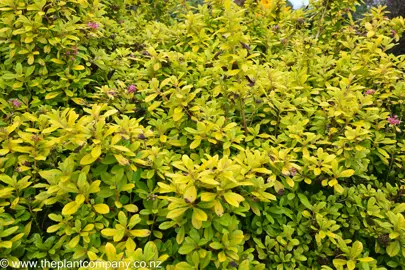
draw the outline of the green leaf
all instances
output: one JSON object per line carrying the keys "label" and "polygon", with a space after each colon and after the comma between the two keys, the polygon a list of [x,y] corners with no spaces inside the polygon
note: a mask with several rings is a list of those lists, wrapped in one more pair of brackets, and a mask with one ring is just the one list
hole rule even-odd
{"label": "green leaf", "polygon": [[179,254],[186,255],[193,251],[196,247],[194,244],[186,243],[182,245],[179,250],[178,249]]}
{"label": "green leaf", "polygon": [[18,226],[13,226],[15,227],[12,227],[1,232],[0,234],[0,238],[4,238],[9,236],[16,232],[19,228]]}
{"label": "green leaf", "polygon": [[312,210],[312,206],[308,199],[304,194],[300,193],[297,194],[301,202],[304,206],[310,210]]}

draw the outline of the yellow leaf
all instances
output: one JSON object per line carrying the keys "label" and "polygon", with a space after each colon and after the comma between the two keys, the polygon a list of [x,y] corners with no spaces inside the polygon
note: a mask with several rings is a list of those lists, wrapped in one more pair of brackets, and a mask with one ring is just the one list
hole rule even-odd
{"label": "yellow leaf", "polygon": [[97,159],[98,159],[101,154],[101,145],[97,145],[92,149],[91,154],[92,158]]}
{"label": "yellow leaf", "polygon": [[52,99],[59,95],[61,92],[50,92],[52,93],[48,93],[45,97],[46,100]]}
{"label": "yellow leaf", "polygon": [[125,166],[129,164],[129,163],[128,159],[127,159],[121,155],[117,154],[114,154],[114,156],[120,165]]}
{"label": "yellow leaf", "polygon": [[93,261],[98,259],[98,257],[95,253],[91,251],[87,251],[87,256],[88,254],[89,259]]}
{"label": "yellow leaf", "polygon": [[197,195],[197,191],[195,186],[193,186],[195,185],[191,186],[185,191],[184,196],[184,200],[188,203],[193,203],[196,199]]}
{"label": "yellow leaf", "polygon": [[335,179],[331,179],[333,180],[329,181],[329,183],[328,183],[330,187],[332,187],[338,183],[339,182]]}
{"label": "yellow leaf", "polygon": [[136,245],[134,241],[130,238],[128,238],[125,245],[127,251],[134,251],[136,247]]}
{"label": "yellow leaf", "polygon": [[81,71],[79,70],[83,70],[86,68],[82,65],[77,65],[72,68],[74,70]]}
{"label": "yellow leaf", "polygon": [[60,65],[65,64],[65,62],[61,60],[56,58],[52,58],[51,61],[57,64],[62,64]]}
{"label": "yellow leaf", "polygon": [[159,94],[155,93],[153,94],[152,94],[146,97],[144,101],[147,102],[149,102],[155,99],[158,95]]}
{"label": "yellow leaf", "polygon": [[34,55],[32,54],[30,54],[28,58],[27,64],[28,63],[30,65],[32,65],[34,62]]}
{"label": "yellow leaf", "polygon": [[62,215],[71,215],[77,212],[80,206],[78,205],[77,205],[76,201],[71,201],[73,202],[70,202],[63,207],[62,211]]}
{"label": "yellow leaf", "polygon": [[131,230],[130,233],[132,236],[137,237],[146,237],[150,235],[150,231],[146,229],[138,229],[136,230]]}
{"label": "yellow leaf", "polygon": [[286,181],[289,186],[293,188],[295,184],[294,180],[293,180],[289,177],[287,177]]}
{"label": "yellow leaf", "polygon": [[132,212],[133,213],[138,211],[138,207],[136,205],[132,204],[127,204],[129,205],[125,205],[124,207],[128,212]]}
{"label": "yellow leaf", "polygon": [[339,184],[335,184],[337,185],[334,185],[334,190],[338,193],[342,194],[344,192],[344,188]]}
{"label": "yellow leaf", "polygon": [[182,110],[182,108],[175,108],[174,111],[173,116],[173,120],[176,122],[182,119],[182,118],[184,114]]}
{"label": "yellow leaf", "polygon": [[232,70],[228,71],[227,75],[229,76],[233,76],[239,73],[241,71],[238,69],[234,70]]}
{"label": "yellow leaf", "polygon": [[374,31],[370,31],[367,33],[367,37],[370,38],[374,36],[375,34],[375,32]]}
{"label": "yellow leaf", "polygon": [[193,208],[193,218],[194,216],[196,220],[203,221],[207,221],[207,217],[208,218],[206,213],[202,210],[197,208]]}
{"label": "yellow leaf", "polygon": [[165,135],[161,135],[160,138],[160,142],[165,143],[167,140],[167,136]]}
{"label": "yellow leaf", "polygon": [[245,200],[244,199],[241,195],[240,195],[236,193],[230,192],[226,192],[224,195],[225,200],[231,205],[235,207],[239,207],[239,203]]}
{"label": "yellow leaf", "polygon": [[80,235],[78,235],[76,236],[70,240],[70,242],[68,244],[70,248],[72,248],[76,247],[80,240]]}
{"label": "yellow leaf", "polygon": [[118,145],[115,145],[111,147],[113,148],[120,151],[130,153],[132,153],[132,151],[127,148],[128,147]]}
{"label": "yellow leaf", "polygon": [[201,139],[195,139],[190,145],[190,149],[194,149],[198,147],[200,145],[201,141]]}
{"label": "yellow leaf", "polygon": [[172,210],[167,214],[167,218],[174,219],[184,214],[188,209],[187,207],[183,208],[180,208]]}
{"label": "yellow leaf", "polygon": [[220,184],[215,180],[207,176],[204,177],[201,177],[199,180],[203,183],[210,185],[214,185],[215,186]]}
{"label": "yellow leaf", "polygon": [[94,209],[97,213],[104,214],[108,214],[110,211],[109,207],[107,206],[109,205],[103,204],[96,204],[92,206],[94,207]]}
{"label": "yellow leaf", "polygon": [[148,111],[151,112],[161,105],[162,102],[160,101],[155,101],[152,105],[148,107]]}
{"label": "yellow leaf", "polygon": [[101,229],[101,234],[105,236],[112,236],[116,235],[117,231],[116,229],[107,228],[102,230]]}
{"label": "yellow leaf", "polygon": [[218,194],[205,192],[201,194],[201,201],[206,201],[204,202],[213,201],[216,197],[217,195]]}
{"label": "yellow leaf", "polygon": [[218,255],[218,260],[219,262],[223,262],[226,261],[226,256],[224,252],[222,250]]}
{"label": "yellow leaf", "polygon": [[353,175],[355,171],[351,169],[347,170],[345,170],[340,173],[339,176],[340,177],[349,177]]}
{"label": "yellow leaf", "polygon": [[80,165],[87,165],[92,164],[95,160],[96,162],[97,158],[95,158],[90,154],[88,154],[84,156],[83,157],[80,161]]}
{"label": "yellow leaf", "polygon": [[347,266],[349,270],[351,270],[355,269],[355,262],[353,260],[349,260],[348,262],[347,260]]}
{"label": "yellow leaf", "polygon": [[357,259],[361,262],[365,262],[366,263],[374,261],[375,260],[371,257],[365,257],[363,258],[362,258]]}
{"label": "yellow leaf", "polygon": [[220,217],[223,215],[224,211],[223,207],[220,201],[218,200],[215,201],[214,209],[216,214]]}
{"label": "yellow leaf", "polygon": [[107,256],[108,260],[112,261],[115,260],[116,253],[116,249],[115,248],[111,243],[107,243],[105,247],[105,252]]}
{"label": "yellow leaf", "polygon": [[85,200],[85,196],[82,194],[78,194],[75,199],[76,204],[79,205],[83,204],[83,203]]}

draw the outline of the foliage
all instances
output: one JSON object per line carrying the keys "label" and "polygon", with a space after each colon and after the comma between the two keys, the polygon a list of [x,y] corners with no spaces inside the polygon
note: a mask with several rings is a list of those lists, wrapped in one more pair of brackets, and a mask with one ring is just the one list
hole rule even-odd
{"label": "foliage", "polygon": [[403,183],[405,178],[405,142],[403,128],[405,91],[404,74],[404,57],[386,53],[401,36],[405,25],[404,18],[386,18],[383,8],[376,8],[357,21],[352,18],[357,2],[352,0],[314,1],[308,9],[292,11],[284,0],[246,1],[241,8],[229,0],[211,0],[197,6],[185,1],[5,0],[0,3],[1,66],[0,81],[1,123],[0,142],[0,256],[12,260],[162,260],[165,269],[398,269],[405,264],[405,208]]}

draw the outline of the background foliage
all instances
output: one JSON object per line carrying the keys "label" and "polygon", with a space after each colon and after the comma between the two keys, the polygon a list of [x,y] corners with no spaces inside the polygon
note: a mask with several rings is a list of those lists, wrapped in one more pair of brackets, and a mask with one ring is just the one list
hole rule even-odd
{"label": "background foliage", "polygon": [[0,78],[0,256],[12,260],[162,260],[166,269],[400,269],[405,263],[404,175],[405,145],[403,129],[405,85],[404,80],[404,57],[387,53],[401,37],[405,26],[403,17],[388,19],[382,7],[374,8],[356,21],[352,16],[358,3],[352,0],[314,1],[308,9],[292,11],[283,0],[245,1],[242,8],[229,1],[214,0],[190,3],[185,1],[3,0],[0,4],[1,69]]}

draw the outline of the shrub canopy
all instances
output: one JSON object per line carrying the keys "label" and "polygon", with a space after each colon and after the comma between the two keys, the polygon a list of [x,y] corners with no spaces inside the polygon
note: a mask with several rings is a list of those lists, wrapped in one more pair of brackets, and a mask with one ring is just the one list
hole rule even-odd
{"label": "shrub canopy", "polygon": [[400,38],[405,28],[404,18],[387,19],[382,7],[374,8],[357,22],[351,17],[358,3],[352,0],[314,1],[308,9],[293,11],[284,0],[247,0],[242,8],[228,0],[193,1],[91,0],[2,0],[0,4],[0,67],[0,257],[13,261],[42,260],[96,260],[161,261],[165,269],[398,269],[405,264],[405,208],[403,183],[405,178],[404,100],[405,96],[404,57],[386,53]]}

